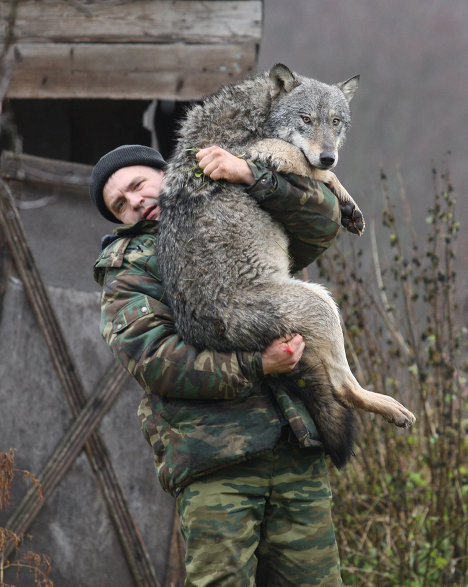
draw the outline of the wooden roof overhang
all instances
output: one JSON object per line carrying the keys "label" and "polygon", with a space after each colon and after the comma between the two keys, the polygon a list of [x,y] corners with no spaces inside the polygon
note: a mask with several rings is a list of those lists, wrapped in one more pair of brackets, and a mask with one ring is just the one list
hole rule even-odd
{"label": "wooden roof overhang", "polygon": [[[262,0],[174,0],[119,1],[114,0],[88,1],[21,0],[18,4],[14,33],[15,42],[10,51],[11,78],[7,94],[8,98],[70,98],[194,100],[213,91],[223,84],[235,82],[255,72],[262,25]],[[0,24],[5,26],[8,19],[10,1],[0,0]]]}

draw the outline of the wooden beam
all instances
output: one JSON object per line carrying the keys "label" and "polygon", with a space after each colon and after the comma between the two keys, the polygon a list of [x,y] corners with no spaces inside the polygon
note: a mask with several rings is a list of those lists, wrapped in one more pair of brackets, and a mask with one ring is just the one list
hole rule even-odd
{"label": "wooden beam", "polygon": [[[262,8],[262,0],[221,0],[196,1],[190,0],[180,1],[156,0],[117,2],[83,2],[36,0],[20,0],[14,35],[23,42],[34,43],[66,42],[83,43],[169,43],[180,42],[208,44],[213,43],[245,43],[259,42],[261,36]],[[9,1],[1,0],[0,5],[7,5]],[[6,14],[0,21],[5,20]]]}
{"label": "wooden beam", "polygon": [[11,98],[78,98],[145,99],[195,100],[215,90],[221,85],[238,81],[255,71],[257,48],[256,44],[222,45],[215,46],[202,44],[190,45],[179,43],[163,45],[85,44],[27,44],[19,43],[15,51],[17,62],[14,68],[7,96]]}
{"label": "wooden beam", "polygon": [[[57,486],[63,478],[104,416],[109,410],[117,398],[128,375],[120,366],[114,363],[103,378],[95,392],[89,399],[67,433],[61,441],[38,477],[41,487],[42,498],[38,493],[36,486],[31,486],[22,500],[8,520],[5,527],[12,532],[18,535],[24,534],[37,516]],[[14,549],[14,542],[10,542],[5,550],[5,556],[9,556]]]}
{"label": "wooden beam", "polygon": [[57,160],[24,154],[18,154],[8,151],[3,151],[0,158],[0,173],[2,177],[10,181],[18,181],[42,185],[46,185],[50,188],[55,188],[56,193],[73,191],[89,198],[89,193],[88,189],[92,166],[88,165]]}

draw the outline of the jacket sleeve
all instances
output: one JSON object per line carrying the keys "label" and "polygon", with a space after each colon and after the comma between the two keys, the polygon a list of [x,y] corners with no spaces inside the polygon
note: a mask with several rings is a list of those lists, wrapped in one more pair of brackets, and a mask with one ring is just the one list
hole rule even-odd
{"label": "jacket sleeve", "polygon": [[135,252],[130,251],[131,263],[124,263],[121,268],[107,269],[101,300],[101,332],[116,358],[137,380],[147,393],[155,393],[162,396],[181,399],[212,400],[225,400],[248,396],[255,381],[263,377],[263,371],[260,353],[220,353],[209,350],[199,351],[192,346],[185,344],[176,333],[171,313],[163,298],[164,294],[161,281],[148,267],[149,263],[135,259]]}
{"label": "jacket sleeve", "polygon": [[310,264],[333,243],[341,227],[341,212],[337,198],[325,185],[317,181],[293,174],[284,175],[270,170],[259,165],[248,162],[255,179],[254,184],[247,190],[258,202],[261,207],[270,213],[272,217],[283,225],[288,232],[290,237],[289,253],[293,261],[292,271],[297,271]]}

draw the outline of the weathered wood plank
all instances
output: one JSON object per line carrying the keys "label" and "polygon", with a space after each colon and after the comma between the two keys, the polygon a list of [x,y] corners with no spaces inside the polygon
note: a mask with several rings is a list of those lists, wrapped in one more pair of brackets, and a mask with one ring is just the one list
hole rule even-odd
{"label": "weathered wood plank", "polygon": [[[22,0],[19,4],[15,33],[16,37],[22,42],[37,43],[57,42],[92,43],[153,43],[184,42],[203,44],[225,42],[259,42],[261,36],[262,0],[237,1],[185,1],[152,0],[132,2],[79,2]],[[6,9],[0,12],[0,27],[5,18],[7,13]],[[8,5],[8,0],[1,0],[0,5]]]}
{"label": "weathered wood plank", "polygon": [[16,53],[20,60],[16,63],[7,95],[10,98],[89,98],[194,100],[215,90],[221,85],[242,79],[255,70],[257,48],[256,44],[228,45],[189,45],[178,43],[165,45],[45,44],[18,44]]}

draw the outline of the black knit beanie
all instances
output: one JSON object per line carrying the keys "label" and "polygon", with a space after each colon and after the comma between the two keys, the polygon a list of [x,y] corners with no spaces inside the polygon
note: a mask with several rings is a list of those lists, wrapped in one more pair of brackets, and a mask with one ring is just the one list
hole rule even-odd
{"label": "black knit beanie", "polygon": [[167,164],[159,152],[152,148],[140,145],[123,145],[107,153],[100,159],[92,170],[89,187],[90,196],[96,205],[101,215],[112,222],[121,223],[108,209],[105,204],[103,198],[103,189],[107,181],[112,174],[121,168],[136,165],[141,165],[163,170],[165,169]]}

